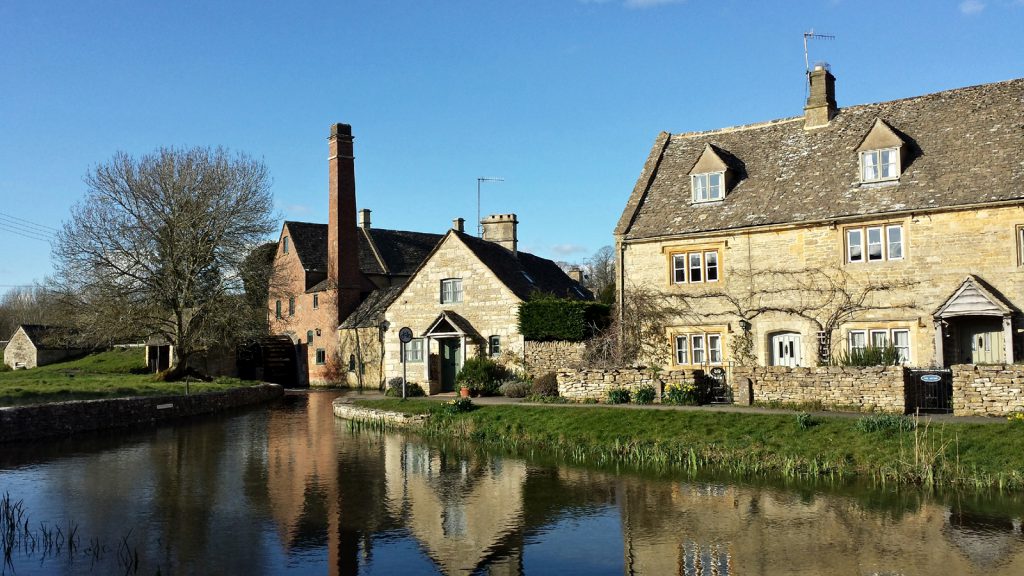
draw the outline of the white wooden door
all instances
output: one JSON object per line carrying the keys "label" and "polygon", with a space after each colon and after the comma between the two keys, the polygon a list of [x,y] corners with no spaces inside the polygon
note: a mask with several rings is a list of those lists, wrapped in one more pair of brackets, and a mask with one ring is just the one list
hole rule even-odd
{"label": "white wooden door", "polygon": [[801,352],[800,351],[800,342],[801,336],[797,333],[782,333],[771,336],[772,365],[796,367],[800,365]]}

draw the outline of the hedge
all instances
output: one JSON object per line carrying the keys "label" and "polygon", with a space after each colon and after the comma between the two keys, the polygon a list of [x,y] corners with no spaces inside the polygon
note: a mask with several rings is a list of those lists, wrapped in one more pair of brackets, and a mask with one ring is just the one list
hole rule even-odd
{"label": "hedge", "polygon": [[600,330],[608,325],[610,314],[610,306],[598,302],[563,299],[548,297],[539,297],[520,304],[518,319],[519,330],[526,340],[535,341],[582,341],[592,336],[595,329]]}

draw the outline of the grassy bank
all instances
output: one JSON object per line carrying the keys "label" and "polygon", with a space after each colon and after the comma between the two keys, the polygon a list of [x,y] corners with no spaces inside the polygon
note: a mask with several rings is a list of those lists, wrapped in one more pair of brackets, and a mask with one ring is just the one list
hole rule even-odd
{"label": "grassy bank", "polygon": [[[115,349],[109,351],[93,354],[74,360],[31,369],[0,372],[0,405],[20,404],[69,400],[146,395],[179,394],[185,391],[185,382],[156,382],[152,375],[145,372],[143,353],[140,349]],[[222,378],[211,382],[189,382],[189,391],[193,393],[228,389],[247,384],[237,379]]]}
{"label": "grassy bank", "polygon": [[[466,414],[433,414],[424,432],[429,435],[467,439],[478,445],[515,450],[542,450],[569,461],[602,465],[623,464],[646,468],[710,469],[744,476],[822,477],[864,477],[886,482],[978,489],[1024,490],[1024,424],[932,423],[923,417],[915,423],[911,418],[870,416],[860,419],[767,414],[688,411],[632,410],[598,407],[548,407],[503,405],[480,407]],[[430,412],[437,402],[410,400],[357,401],[359,405],[410,413]]]}

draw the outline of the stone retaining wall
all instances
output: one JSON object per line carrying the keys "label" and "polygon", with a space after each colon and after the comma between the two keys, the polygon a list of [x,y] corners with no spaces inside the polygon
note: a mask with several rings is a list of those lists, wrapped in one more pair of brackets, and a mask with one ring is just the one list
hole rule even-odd
{"label": "stone retaining wall", "polygon": [[333,401],[333,412],[336,417],[349,420],[372,422],[384,422],[397,425],[401,427],[408,427],[421,426],[428,416],[424,414],[417,414],[413,415],[351,405],[348,398],[339,398]]}
{"label": "stone retaining wall", "polygon": [[736,392],[736,399],[742,403],[759,403],[779,402],[789,404],[820,402],[827,407],[898,413],[902,414],[905,410],[904,381],[904,368],[897,366],[856,367],[834,366],[810,367],[791,367],[772,366],[768,367],[734,367],[729,379]]}
{"label": "stone retaining wall", "polygon": [[955,415],[1003,416],[1024,410],[1024,365],[956,365],[952,367],[953,385],[953,396],[952,400]]}
{"label": "stone retaining wall", "polygon": [[156,396],[60,402],[38,405],[0,408],[0,443],[39,438],[69,435],[80,432],[156,423],[184,417],[219,412],[239,407],[271,401],[283,397],[284,389],[276,384],[263,384],[255,386],[224,391],[187,395]]}
{"label": "stone retaining wall", "polygon": [[659,372],[656,376],[648,370],[639,368],[619,368],[621,369],[598,370],[588,369],[562,370],[557,373],[559,395],[572,401],[595,400],[602,401],[606,400],[608,390],[615,388],[625,388],[633,392],[642,386],[654,386],[659,401],[666,383],[674,383],[693,382],[696,377],[704,373],[699,370],[676,370]]}
{"label": "stone retaining wall", "polygon": [[525,341],[525,360],[527,372],[535,377],[546,373],[578,368],[582,366],[584,356],[586,349],[586,344],[582,342],[555,341],[545,342]]}

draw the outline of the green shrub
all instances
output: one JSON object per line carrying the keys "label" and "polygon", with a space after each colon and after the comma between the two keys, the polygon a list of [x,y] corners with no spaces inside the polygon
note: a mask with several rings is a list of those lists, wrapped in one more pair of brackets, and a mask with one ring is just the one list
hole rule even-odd
{"label": "green shrub", "polygon": [[546,341],[557,340],[579,342],[608,326],[610,315],[610,306],[597,302],[555,298],[548,295],[540,295],[520,304],[518,318],[519,330],[528,341]]}
{"label": "green shrub", "polygon": [[8,372],[13,370],[10,366],[4,363],[0,363],[0,372]]}
{"label": "green shrub", "polygon": [[701,404],[701,397],[700,388],[694,383],[685,382],[683,383],[670,383],[665,388],[662,400],[662,404],[677,405],[684,405],[695,406]]}
{"label": "green shrub", "polygon": [[629,390],[625,388],[612,388],[607,391],[607,399],[609,404],[625,404],[630,402],[631,394]]}
{"label": "green shrub", "polygon": [[862,417],[855,422],[855,429],[861,432],[866,433],[881,432],[887,435],[891,435],[896,433],[913,431],[916,427],[916,422],[908,416],[891,414],[874,414]]}
{"label": "green shrub", "polygon": [[506,377],[506,371],[504,367],[488,357],[474,357],[466,360],[456,379],[457,384],[468,387],[472,391],[485,395],[497,395],[501,381]]}
{"label": "green shrub", "polygon": [[819,424],[819,423],[811,414],[804,412],[797,414],[796,418],[797,426],[800,430],[806,430],[811,428]]}
{"label": "green shrub", "polygon": [[[389,378],[385,396],[402,398],[402,387],[403,377],[394,377],[390,379]],[[406,397],[418,397],[425,396],[425,392],[419,384],[414,382],[409,382],[406,386]]]}
{"label": "green shrub", "polygon": [[451,416],[471,411],[477,407],[472,403],[471,398],[460,398],[462,397],[430,407],[430,413],[441,416]]}
{"label": "green shrub", "polygon": [[508,380],[501,384],[499,391],[501,395],[510,398],[525,398],[531,391],[531,385],[530,383],[517,380]]}
{"label": "green shrub", "polygon": [[632,400],[637,404],[645,405],[653,403],[656,397],[656,392],[654,387],[650,385],[640,386],[635,392]]}
{"label": "green shrub", "polygon": [[559,393],[556,374],[552,372],[548,372],[534,379],[531,389],[531,394],[543,397],[557,397]]}
{"label": "green shrub", "polygon": [[857,366],[862,367],[886,365],[890,366],[898,364],[900,359],[899,353],[894,346],[878,347],[868,346],[864,348],[852,350],[848,352],[841,352],[833,357],[833,365],[846,366]]}

